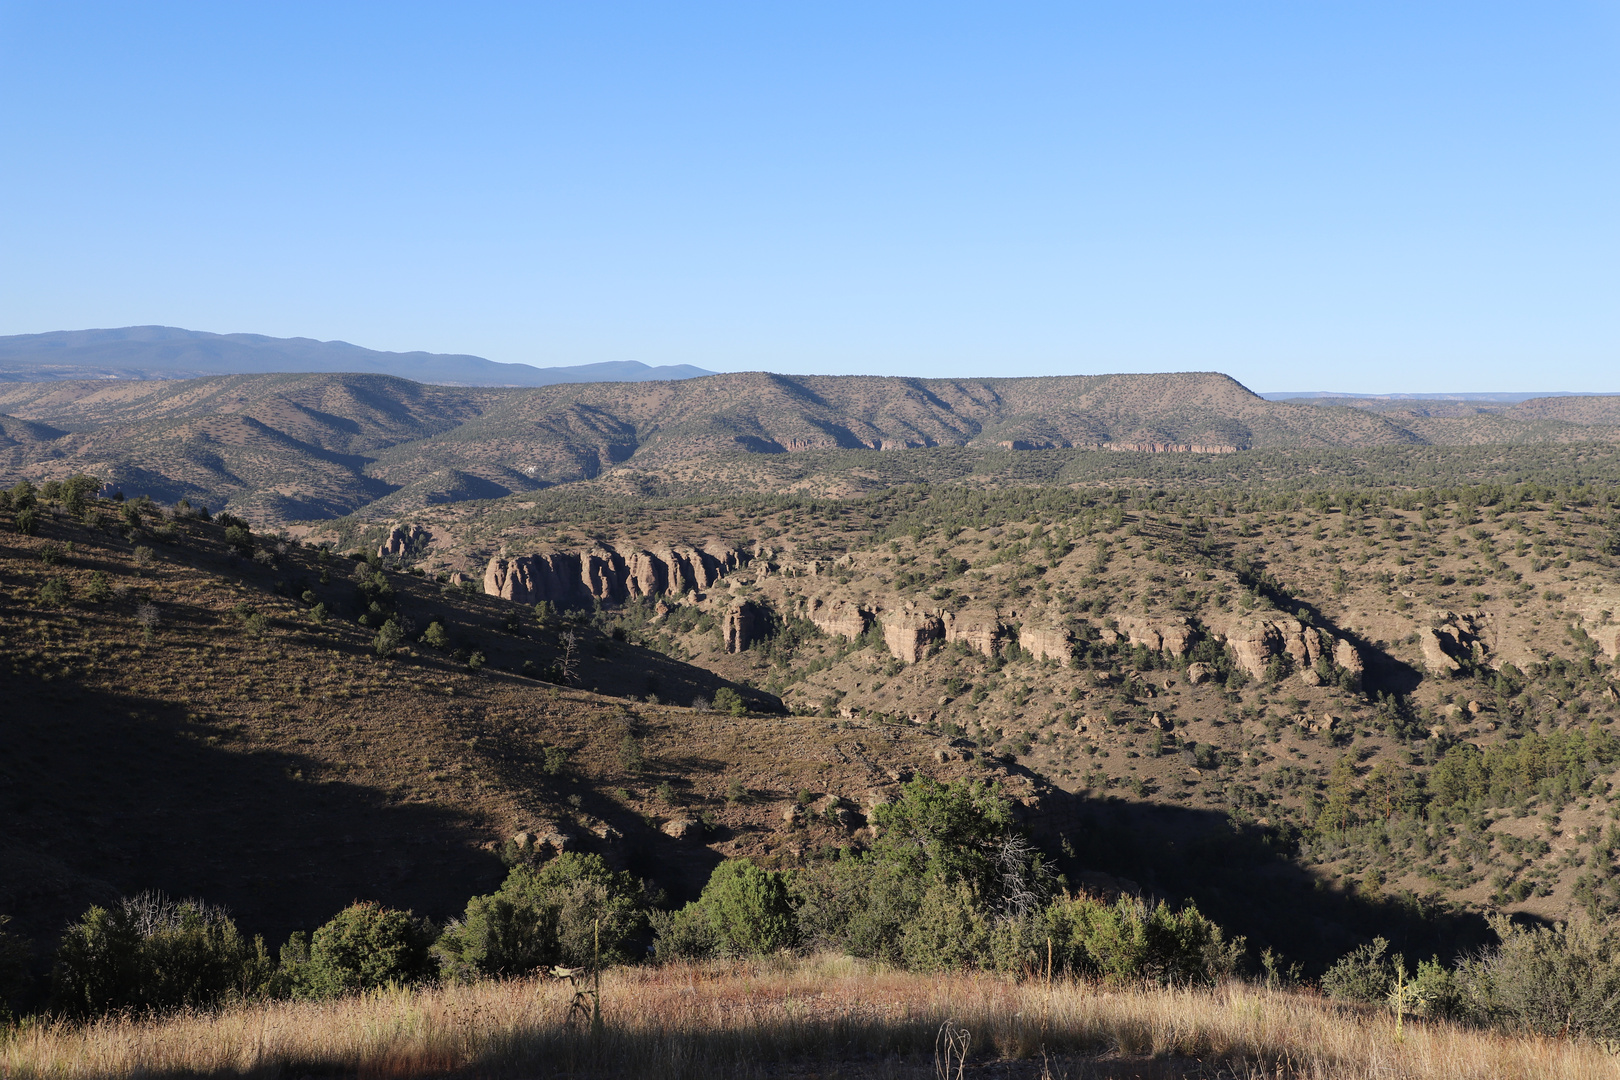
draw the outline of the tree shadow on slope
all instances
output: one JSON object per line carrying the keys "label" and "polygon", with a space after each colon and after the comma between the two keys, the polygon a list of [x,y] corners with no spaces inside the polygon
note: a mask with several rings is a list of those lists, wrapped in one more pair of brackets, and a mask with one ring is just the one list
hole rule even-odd
{"label": "tree shadow on slope", "polygon": [[497,859],[477,846],[486,833],[471,816],[442,806],[392,804],[384,792],[323,776],[315,759],[292,753],[231,748],[223,729],[195,722],[181,705],[13,675],[6,678],[7,706],[0,719],[0,811],[6,825],[0,844],[0,912],[14,916],[16,929],[47,942],[89,905],[152,888],[229,906],[245,931],[264,934],[273,947],[292,930],[313,928],[356,899],[370,899],[440,917],[459,911],[468,896],[493,889],[504,873]]}
{"label": "tree shadow on slope", "polygon": [[1235,823],[1226,813],[1051,791],[1042,801],[1046,811],[1028,824],[1048,849],[1063,851],[1057,862],[1073,884],[1082,882],[1084,874],[1098,871],[1136,883],[1145,894],[1196,902],[1201,910],[1233,933],[1247,936],[1253,955],[1268,946],[1316,974],[1353,947],[1378,935],[1389,939],[1393,948],[1414,961],[1436,955],[1449,958],[1494,940],[1482,916],[1398,896],[1369,897],[1334,888],[1293,859],[1291,842],[1273,828]]}

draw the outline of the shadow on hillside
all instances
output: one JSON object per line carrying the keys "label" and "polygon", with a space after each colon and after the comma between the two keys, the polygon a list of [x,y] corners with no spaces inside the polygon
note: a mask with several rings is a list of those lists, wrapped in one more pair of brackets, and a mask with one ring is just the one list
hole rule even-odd
{"label": "shadow on hillside", "polygon": [[1331,887],[1291,858],[1291,843],[1272,828],[1236,824],[1223,812],[1124,801],[1055,791],[1042,800],[1048,811],[1028,824],[1042,845],[1056,852],[1066,840],[1072,855],[1064,853],[1057,863],[1074,883],[1085,873],[1099,871],[1137,883],[1145,894],[1175,901],[1188,899],[1232,933],[1247,936],[1253,957],[1268,946],[1315,974],[1356,945],[1382,935],[1412,962],[1437,954],[1448,958],[1495,940],[1482,917],[1388,896],[1374,901]]}
{"label": "shadow on hillside", "polygon": [[273,950],[292,930],[313,928],[356,899],[370,899],[440,918],[459,911],[469,896],[495,887],[505,873],[495,856],[476,847],[484,835],[468,816],[440,806],[390,804],[384,793],[321,775],[313,760],[295,754],[226,748],[217,729],[190,722],[183,706],[12,675],[0,729],[0,813],[6,825],[0,844],[0,912],[15,916],[17,930],[49,940],[89,905],[154,888],[178,897],[195,896],[230,907],[244,931],[264,934]]}

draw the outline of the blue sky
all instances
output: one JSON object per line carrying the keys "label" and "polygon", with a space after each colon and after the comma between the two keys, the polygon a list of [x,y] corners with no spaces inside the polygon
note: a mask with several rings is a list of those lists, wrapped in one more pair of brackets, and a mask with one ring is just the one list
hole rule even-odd
{"label": "blue sky", "polygon": [[148,323],[351,341],[372,348],[470,353],[546,366],[626,359],[733,370],[954,376],[1216,369],[1262,391],[1620,390],[1620,3],[1379,2],[1026,4],[582,4],[0,3],[0,334]]}

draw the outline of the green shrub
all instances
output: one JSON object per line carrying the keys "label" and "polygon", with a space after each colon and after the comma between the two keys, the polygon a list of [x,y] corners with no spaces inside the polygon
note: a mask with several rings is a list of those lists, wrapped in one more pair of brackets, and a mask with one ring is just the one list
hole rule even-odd
{"label": "green shrub", "polygon": [[991,916],[966,882],[948,883],[936,880],[928,886],[910,917],[903,922],[898,950],[906,966],[913,970],[931,972],[965,969],[982,965],[988,957],[991,934]]}
{"label": "green shrub", "polygon": [[111,597],[111,591],[104,571],[97,570],[92,572],[85,591],[85,598],[92,603],[102,603]]}
{"label": "green shrub", "polygon": [[[808,940],[857,955],[922,966],[930,970],[968,964],[995,965],[988,951],[992,930],[1006,921],[1027,918],[1044,907],[1051,893],[1053,879],[1038,852],[1013,827],[1006,799],[991,785],[965,780],[946,785],[921,776],[903,786],[898,800],[876,807],[870,814],[876,837],[870,851],[825,861],[796,876],[801,931]],[[966,936],[946,941],[949,932]]]}
{"label": "green shrub", "polygon": [[1041,920],[1054,945],[1054,960],[1073,971],[1106,976],[1124,980],[1143,980],[1162,983],[1211,982],[1235,973],[1245,948],[1243,938],[1228,939],[1221,927],[1201,914],[1192,903],[1175,910],[1162,901],[1155,905],[1124,895],[1112,904],[1081,896],[1059,898],[1046,909]]}
{"label": "green shrub", "polygon": [[691,960],[706,959],[721,955],[725,949],[725,944],[707,910],[695,902],[674,911],[654,911],[650,913],[650,921],[655,933],[656,955],[661,960]]}
{"label": "green shrub", "polygon": [[110,908],[93,907],[63,935],[52,974],[52,991],[56,1006],[71,1015],[91,1015],[118,1009],[153,1011],[204,1007],[229,1000],[262,996],[273,989],[274,966],[260,938],[245,939],[225,912],[193,900],[171,902],[160,894],[145,894]]}
{"label": "green shrub", "polygon": [[68,603],[71,595],[71,585],[63,578],[50,578],[39,587],[38,594],[39,602],[45,606],[60,607]]}
{"label": "green shrub", "polygon": [[429,647],[440,650],[447,648],[450,643],[450,637],[440,621],[431,621],[421,637],[421,642]]}
{"label": "green shrub", "polygon": [[390,618],[383,622],[373,639],[372,643],[375,654],[382,659],[391,655],[403,643],[404,635],[398,623],[394,619]]}
{"label": "green shrub", "polygon": [[283,962],[298,997],[322,998],[394,984],[406,984],[430,978],[435,969],[429,950],[433,940],[432,927],[409,912],[387,908],[370,901],[351,905],[314,932],[304,955],[301,941],[295,939],[291,949],[283,950]]}
{"label": "green shrub", "polygon": [[1364,1003],[1380,1003],[1387,1000],[1396,978],[1394,961],[1387,955],[1388,941],[1378,936],[1372,943],[1360,946],[1337,961],[1322,975],[1321,986],[1324,993],[1337,1000]]}
{"label": "green shrub", "polygon": [[14,526],[17,533],[30,536],[35,535],[38,529],[38,514],[35,506],[29,505],[17,508],[14,518]]}
{"label": "green shrub", "polygon": [[1614,1005],[1620,998],[1620,930],[1588,921],[1522,930],[1500,919],[1494,923],[1501,945],[1459,966],[1456,975],[1463,1010],[1480,1021],[1545,1036],[1581,1035],[1604,1040],[1620,1040],[1620,1012]]}
{"label": "green shrub", "polygon": [[[667,948],[661,936],[658,947],[659,955],[694,955],[695,942],[707,941],[712,952],[734,956],[762,955],[795,945],[799,937],[797,920],[787,874],[763,870],[745,859],[726,861],[716,867],[699,898],[665,923],[675,934]],[[699,930],[696,923],[707,922],[707,932]]]}
{"label": "green shrub", "polygon": [[747,714],[746,704],[738,692],[730,687],[720,687],[713,696],[712,707],[717,711],[729,713],[734,716],[742,716]]}
{"label": "green shrub", "polygon": [[640,883],[628,873],[610,871],[598,855],[565,853],[538,868],[516,866],[496,893],[471,899],[462,918],[451,923],[433,946],[447,974],[457,978],[517,974],[556,964],[581,967],[621,963],[631,958],[633,942],[646,927],[646,901]]}

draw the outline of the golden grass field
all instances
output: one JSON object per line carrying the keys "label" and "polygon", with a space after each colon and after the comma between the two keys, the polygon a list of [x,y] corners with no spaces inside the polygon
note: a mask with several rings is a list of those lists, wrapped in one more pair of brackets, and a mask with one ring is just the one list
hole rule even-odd
{"label": "golden grass field", "polygon": [[[1389,1012],[1338,1006],[1312,994],[1234,983],[1211,989],[1131,989],[1068,981],[1017,983],[993,976],[928,976],[889,971],[840,957],[795,961],[623,968],[602,976],[600,1030],[586,1016],[569,1023],[572,988],[562,981],[529,979],[381,993],[326,1002],[276,1002],[152,1020],[114,1017],[83,1025],[32,1021],[0,1041],[0,1075],[6,1078],[201,1077],[635,1077],[639,1080],[716,1077],[832,1077],[993,1076],[1099,1078],[1378,1078],[1382,1080],[1583,1080],[1620,1076],[1620,1059],[1587,1042],[1512,1036],[1408,1019],[1399,1031]],[[942,1065],[936,1048],[944,1026],[970,1034],[965,1067]]]}

